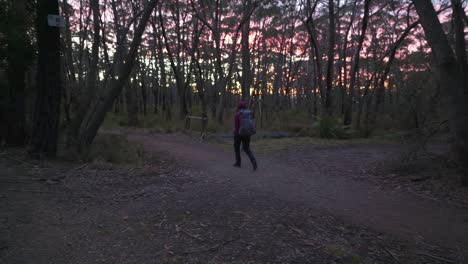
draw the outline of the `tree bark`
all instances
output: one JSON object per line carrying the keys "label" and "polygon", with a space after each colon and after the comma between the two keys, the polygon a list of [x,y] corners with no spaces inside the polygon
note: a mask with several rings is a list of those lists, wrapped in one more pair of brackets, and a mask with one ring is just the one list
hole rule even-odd
{"label": "tree bark", "polygon": [[60,37],[59,28],[48,26],[48,14],[59,14],[59,9],[58,0],[39,0],[37,8],[37,36],[39,55],[37,71],[37,92],[33,122],[30,153],[35,155],[52,157],[56,155],[58,138],[58,129],[60,113],[61,87],[60,72]]}
{"label": "tree bark", "polygon": [[[464,32],[465,28],[464,24],[463,17],[466,16],[465,12],[463,8],[461,0],[451,0],[453,13],[453,20],[455,35],[455,52],[460,69],[462,73],[468,73],[467,56],[465,34]],[[466,85],[468,82],[468,74],[462,74]],[[465,86],[465,88],[468,92],[468,87]]]}
{"label": "tree bark", "polygon": [[6,29],[7,53],[7,64],[8,62],[7,73],[8,83],[6,101],[4,107],[5,122],[3,131],[5,142],[8,146],[13,146],[17,147],[25,145],[26,141],[25,100],[25,79],[27,69],[33,55],[29,50],[31,49],[27,32],[27,19],[25,0],[19,0],[17,1],[12,1],[7,15],[11,26]]}
{"label": "tree bark", "polygon": [[439,81],[440,81],[445,99],[446,106],[449,113],[449,127],[453,137],[452,148],[454,156],[456,160],[463,170],[462,184],[468,185],[468,112],[467,88],[468,84],[465,82],[463,76],[465,73],[461,72],[461,66],[454,53],[444,32],[433,5],[430,0],[413,0],[416,9],[421,21],[421,24],[425,33],[426,39],[431,49],[434,56],[438,74]]}

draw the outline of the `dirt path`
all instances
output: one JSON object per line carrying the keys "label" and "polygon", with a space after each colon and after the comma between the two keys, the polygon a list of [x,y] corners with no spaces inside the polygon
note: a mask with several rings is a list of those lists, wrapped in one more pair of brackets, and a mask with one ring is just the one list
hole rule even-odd
{"label": "dirt path", "polygon": [[[116,164],[99,161],[83,164],[53,160],[30,160],[22,149],[0,150],[0,263],[13,264],[75,264],[92,263],[115,264],[186,263],[192,264],[314,263],[468,263],[466,218],[468,210],[460,209],[398,191],[383,190],[375,185],[355,180],[374,162],[395,154],[395,147],[382,144],[309,148],[259,157],[260,171],[253,173],[248,166],[238,169],[232,167],[232,154],[218,146],[200,143],[181,135],[154,135],[134,132],[127,137],[132,141],[141,143],[146,149],[137,163]],[[120,140],[125,141],[119,131]]]}
{"label": "dirt path", "polygon": [[468,210],[451,206],[445,203],[424,199],[402,191],[383,190],[376,186],[363,182],[352,180],[353,176],[359,178],[360,171],[368,162],[386,158],[385,154],[394,150],[395,146],[361,146],[312,148],[300,154],[294,153],[272,157],[259,157],[259,171],[251,173],[250,164],[245,164],[241,170],[232,167],[232,154],[216,146],[200,143],[180,135],[155,135],[129,134],[128,139],[142,143],[147,150],[170,156],[187,165],[202,171],[199,177],[206,181],[221,183],[225,188],[236,187],[251,193],[268,195],[277,199],[305,206],[314,209],[324,210],[351,223],[361,225],[406,239],[421,240],[440,245],[444,245],[464,251],[468,242]]}

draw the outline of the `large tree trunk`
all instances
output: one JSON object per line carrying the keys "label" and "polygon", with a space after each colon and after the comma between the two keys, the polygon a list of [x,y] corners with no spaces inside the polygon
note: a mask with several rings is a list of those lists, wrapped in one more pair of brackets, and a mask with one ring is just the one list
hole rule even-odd
{"label": "large tree trunk", "polygon": [[9,84],[8,84],[6,101],[4,106],[5,126],[3,132],[6,144],[10,146],[24,146],[26,138],[25,117],[25,76],[32,53],[27,51],[30,51],[27,29],[25,0],[19,0],[17,1],[12,1],[12,4],[8,11],[8,18],[11,26],[7,29],[7,60],[8,66],[7,71]]}
{"label": "large tree trunk", "polygon": [[60,112],[61,89],[60,70],[60,37],[59,28],[48,26],[48,14],[59,14],[59,9],[58,0],[39,0],[37,8],[37,36],[39,56],[37,71],[37,91],[33,123],[33,127],[31,141],[31,153],[36,155],[55,156],[57,151],[58,131]]}
{"label": "large tree trunk", "polygon": [[[461,71],[463,60],[457,60],[442,27],[435,10],[430,0],[413,0],[423,28],[428,43],[432,50],[437,67],[438,75],[449,116],[449,127],[453,137],[452,147],[455,158],[463,170],[462,184],[468,185],[468,101],[468,85],[462,76],[467,74]],[[456,20],[455,23],[461,23]]]}

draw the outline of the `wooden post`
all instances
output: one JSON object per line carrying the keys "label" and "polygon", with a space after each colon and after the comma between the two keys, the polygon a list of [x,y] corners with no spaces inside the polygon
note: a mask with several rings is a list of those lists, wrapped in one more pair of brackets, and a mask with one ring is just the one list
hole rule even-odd
{"label": "wooden post", "polygon": [[185,119],[185,130],[191,131],[191,120],[193,119],[200,120],[201,124],[201,130],[200,139],[203,140],[206,136],[208,120],[207,114],[205,113],[201,115],[203,116],[202,117],[194,116],[186,116]]}
{"label": "wooden post", "polygon": [[202,116],[202,129],[200,139],[203,140],[205,139],[207,130],[208,120],[207,113],[203,113]]}

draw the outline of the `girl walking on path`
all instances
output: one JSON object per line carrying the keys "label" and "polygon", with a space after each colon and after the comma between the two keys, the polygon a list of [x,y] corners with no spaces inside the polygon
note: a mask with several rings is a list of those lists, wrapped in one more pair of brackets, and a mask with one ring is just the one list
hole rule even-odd
{"label": "girl walking on path", "polygon": [[241,143],[244,151],[248,156],[252,164],[254,172],[257,168],[257,162],[254,155],[250,149],[250,141],[251,135],[255,134],[255,125],[253,121],[252,113],[247,107],[245,102],[241,101],[238,106],[236,114],[234,120],[234,142],[235,158],[235,162],[234,167],[241,167],[241,161],[240,148]]}

